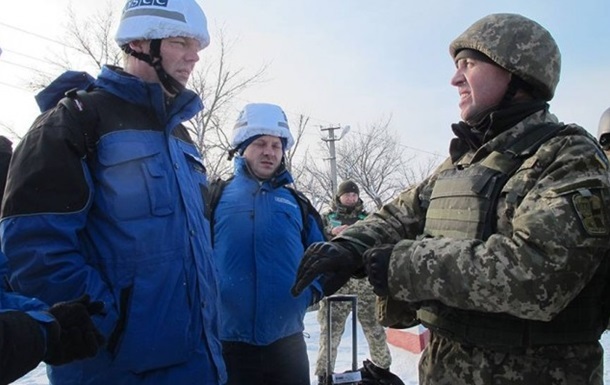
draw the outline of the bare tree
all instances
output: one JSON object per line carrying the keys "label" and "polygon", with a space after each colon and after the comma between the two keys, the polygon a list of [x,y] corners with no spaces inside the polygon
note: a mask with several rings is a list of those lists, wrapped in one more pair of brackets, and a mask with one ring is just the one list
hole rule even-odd
{"label": "bare tree", "polygon": [[[52,55],[46,59],[54,68],[52,72],[57,73],[76,68],[82,68],[87,71],[96,72],[105,64],[114,65],[120,65],[123,53],[114,40],[115,21],[117,16],[115,7],[110,1],[106,1],[103,9],[83,19],[76,15],[70,3],[67,9],[67,21],[64,27],[64,35],[63,40],[65,48],[61,51],[53,51]],[[47,73],[40,70],[29,84],[30,88],[36,90],[46,87],[54,78]]]}
{"label": "bare tree", "polygon": [[[361,196],[365,202],[371,202],[376,208],[380,208],[383,204],[394,197],[401,191],[424,178],[428,173],[422,168],[415,170],[415,155],[407,153],[396,139],[396,135],[389,130],[389,119],[380,123],[370,125],[364,132],[351,132],[340,141],[336,147],[337,173],[341,180],[351,179],[361,187]],[[307,188],[307,194],[328,205],[335,199],[332,195],[329,169],[328,165],[313,161],[311,156],[305,165],[306,174],[302,178],[308,181]],[[326,155],[329,151],[325,146],[320,146]]]}
{"label": "bare tree", "polygon": [[199,64],[190,79],[189,87],[202,97],[205,107],[190,123],[191,134],[200,150],[205,151],[208,171],[213,176],[223,176],[229,174],[231,167],[225,156],[230,148],[230,136],[227,132],[227,128],[233,129],[230,123],[236,118],[230,112],[234,109],[235,99],[246,89],[256,84],[263,82],[268,66],[265,64],[253,72],[246,72],[243,67],[235,68],[231,66],[230,55],[235,41],[229,41],[223,28],[216,35],[216,51],[212,54],[205,55],[209,60]]}
{"label": "bare tree", "polygon": [[381,207],[383,203],[392,197],[405,186],[400,173],[403,165],[411,161],[414,157],[413,155],[406,157],[404,151],[396,140],[396,135],[391,133],[388,128],[389,119],[384,122],[372,125],[362,134],[347,135],[339,144],[337,152],[338,163],[337,167],[339,175],[344,179],[350,179],[357,183],[366,194],[374,203],[377,208]]}
{"label": "bare tree", "polygon": [[300,146],[302,142],[304,132],[308,126],[310,118],[300,114],[298,120],[296,127],[296,131],[293,130],[294,145],[290,151],[286,153],[285,159],[287,168],[291,173],[294,179],[296,185],[299,178],[302,173],[302,168],[299,163],[295,161],[295,154],[300,150]]}

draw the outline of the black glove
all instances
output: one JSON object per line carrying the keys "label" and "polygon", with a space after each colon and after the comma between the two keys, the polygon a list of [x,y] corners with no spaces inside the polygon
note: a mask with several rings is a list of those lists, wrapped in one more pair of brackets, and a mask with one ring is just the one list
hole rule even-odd
{"label": "black glove", "polygon": [[362,260],[356,251],[351,248],[347,242],[318,242],[310,245],[305,252],[298,269],[296,279],[291,291],[294,296],[298,296],[318,276],[322,275],[322,288],[325,296],[331,295],[344,285],[356,271],[362,267]]}
{"label": "black glove", "polygon": [[371,284],[376,295],[384,297],[389,295],[388,280],[388,274],[389,262],[394,245],[390,244],[386,244],[366,250],[363,254],[363,260],[368,279]]}
{"label": "black glove", "polygon": [[50,308],[48,312],[53,315],[59,325],[60,330],[58,338],[53,338],[49,336],[47,351],[44,361],[48,364],[55,365],[60,365],[76,360],[95,356],[104,342],[104,338],[95,327],[90,316],[102,313],[104,307],[103,303],[99,301],[91,302],[89,295],[86,294],[75,300],[57,303]]}

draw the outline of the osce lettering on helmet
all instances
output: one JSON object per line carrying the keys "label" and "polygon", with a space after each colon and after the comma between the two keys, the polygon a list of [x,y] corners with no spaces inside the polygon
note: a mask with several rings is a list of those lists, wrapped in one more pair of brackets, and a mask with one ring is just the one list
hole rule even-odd
{"label": "osce lettering on helmet", "polygon": [[155,6],[166,7],[168,4],[169,0],[135,0],[128,2],[125,7],[125,10],[135,7],[142,6]]}

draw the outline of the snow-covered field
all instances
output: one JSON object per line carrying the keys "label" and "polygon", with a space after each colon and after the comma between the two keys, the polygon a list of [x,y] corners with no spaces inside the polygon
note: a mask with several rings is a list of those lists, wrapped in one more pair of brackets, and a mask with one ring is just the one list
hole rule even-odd
{"label": "snow-covered field", "polygon": [[[418,385],[417,363],[421,354],[415,354],[403,349],[390,344],[390,348],[393,360],[391,371],[398,375],[407,385]],[[317,384],[317,379],[313,372],[317,355],[319,339],[319,326],[316,319],[316,312],[311,312],[306,315],[305,321],[306,333],[308,337],[307,341],[311,372],[312,385]],[[348,319],[345,333],[339,349],[337,363],[335,367],[335,372],[340,372],[351,369],[351,321]],[[45,385],[49,383],[47,379],[45,369],[43,364],[21,379],[14,384]],[[362,366],[362,361],[368,358],[368,346],[359,326],[358,335],[358,347],[357,345],[359,366]],[[604,360],[604,381],[610,383],[610,354],[607,354]],[[602,344],[606,350],[610,350],[610,335],[607,331],[602,337]]]}

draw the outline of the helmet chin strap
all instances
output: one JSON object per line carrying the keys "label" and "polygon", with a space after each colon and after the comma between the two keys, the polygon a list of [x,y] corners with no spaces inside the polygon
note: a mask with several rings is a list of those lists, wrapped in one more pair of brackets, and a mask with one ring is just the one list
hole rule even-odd
{"label": "helmet chin strap", "polygon": [[179,82],[168,74],[164,69],[162,65],[162,58],[160,53],[161,39],[152,39],[150,45],[150,55],[141,52],[137,52],[130,48],[128,44],[123,45],[122,49],[128,54],[151,65],[154,69],[161,83],[167,92],[173,96],[177,95],[186,88]]}

